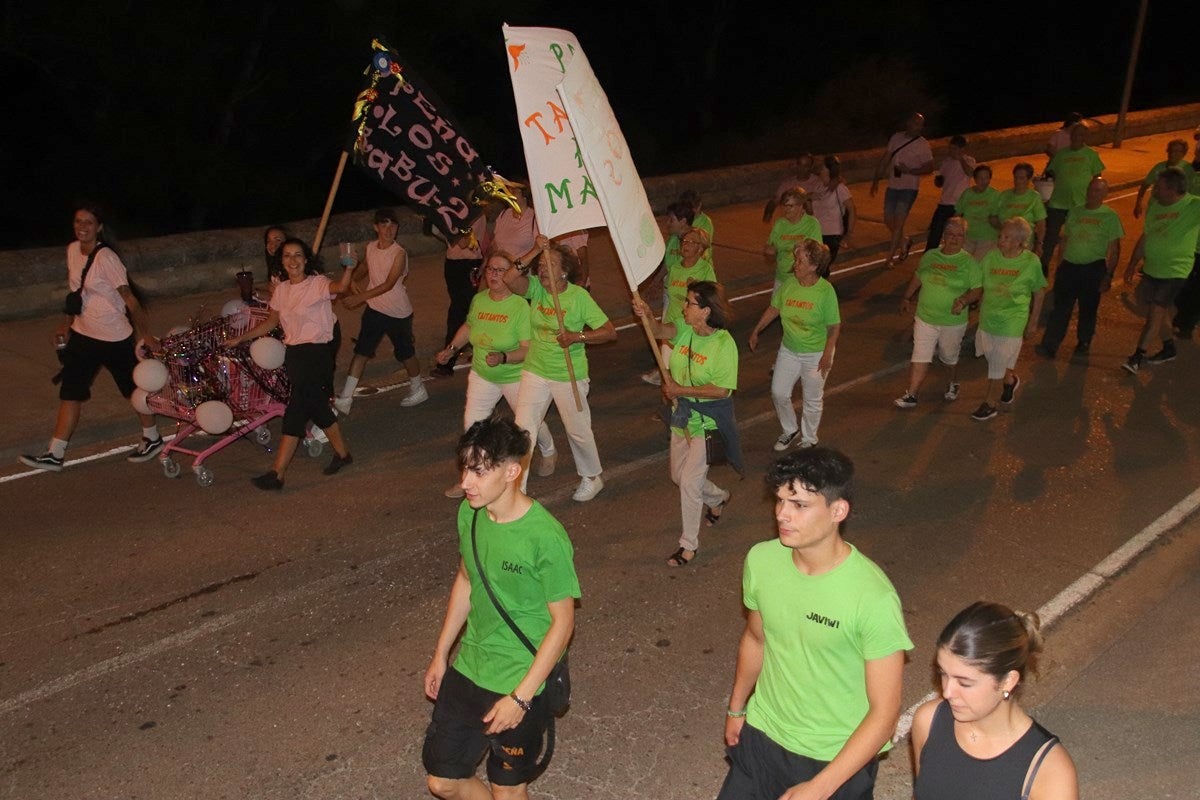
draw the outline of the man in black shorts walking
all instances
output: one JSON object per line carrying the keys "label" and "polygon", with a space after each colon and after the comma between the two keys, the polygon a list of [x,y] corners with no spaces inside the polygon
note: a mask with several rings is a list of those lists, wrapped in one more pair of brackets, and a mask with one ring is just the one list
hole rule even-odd
{"label": "man in black shorts walking", "polygon": [[[475,773],[484,753],[491,797],[497,800],[522,800],[528,797],[527,784],[539,774],[543,736],[553,716],[544,705],[543,684],[563,654],[574,630],[574,601],[581,595],[573,564],[573,548],[564,528],[541,504],[521,492],[521,460],[530,447],[529,434],[508,419],[486,419],[471,425],[457,445],[464,497],[458,513],[460,561],[440,635],[424,680],[425,693],[436,702],[422,752],[429,792],[445,800],[479,800],[490,797],[488,789]],[[536,657],[524,646],[496,608],[499,602],[520,631],[537,647]],[[451,667],[450,652],[461,631],[463,638]],[[495,598],[494,602],[480,574],[480,565]]]}

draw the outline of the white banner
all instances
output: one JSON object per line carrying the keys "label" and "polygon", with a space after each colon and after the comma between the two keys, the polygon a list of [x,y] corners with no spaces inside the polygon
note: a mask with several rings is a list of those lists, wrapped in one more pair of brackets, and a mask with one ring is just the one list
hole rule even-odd
{"label": "white banner", "polygon": [[632,291],[653,273],[663,259],[665,244],[649,203],[644,186],[636,170],[620,127],[584,53],[576,41],[573,57],[565,65],[565,76],[556,89],[575,133],[578,150],[590,176],[623,269]]}
{"label": "white banner", "polygon": [[605,217],[579,152],[568,116],[555,90],[576,54],[582,54],[577,39],[569,32],[550,28],[504,27],[503,33],[530,183],[530,192],[540,231],[551,239],[566,233],[605,225]]}

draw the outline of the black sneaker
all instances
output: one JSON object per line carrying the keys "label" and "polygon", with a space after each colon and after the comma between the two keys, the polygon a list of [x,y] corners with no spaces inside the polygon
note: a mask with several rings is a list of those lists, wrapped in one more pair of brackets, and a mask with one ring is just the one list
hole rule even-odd
{"label": "black sneaker", "polygon": [[979,421],[984,421],[992,419],[998,415],[998,410],[993,406],[985,402],[977,410],[971,414],[972,419]]}
{"label": "black sneaker", "polygon": [[343,467],[353,463],[352,455],[348,453],[345,457],[338,456],[336,452],[328,465],[323,469],[323,474],[328,475],[333,475],[340,471]]}
{"label": "black sneaker", "polygon": [[429,373],[429,377],[435,379],[446,378],[450,378],[454,376],[454,367],[450,364],[438,364],[431,369]]}
{"label": "black sneaker", "polygon": [[1013,401],[1015,393],[1020,383],[1020,379],[1019,376],[1014,375],[1014,382],[1011,384],[1005,383],[1003,386],[1000,401],[1003,404],[1011,404]]}
{"label": "black sneaker", "polygon": [[893,401],[895,406],[902,409],[909,409],[915,407],[918,403],[917,397],[907,392]]}
{"label": "black sneaker", "polygon": [[272,470],[264,474],[251,479],[252,484],[259,489],[267,491],[277,491],[283,489],[283,482],[274,470]]}
{"label": "black sneaker", "polygon": [[143,437],[142,441],[130,454],[126,460],[132,463],[142,463],[152,459],[164,448],[165,444],[161,437],[152,441],[150,439]]}
{"label": "black sneaker", "polygon": [[1129,357],[1126,362],[1121,367],[1132,374],[1137,374],[1141,367],[1143,359],[1142,353],[1138,352]]}
{"label": "black sneaker", "polygon": [[26,466],[36,469],[52,472],[61,472],[64,465],[64,459],[56,457],[51,452],[47,452],[41,456],[23,455],[19,456],[19,461]]}
{"label": "black sneaker", "polygon": [[1151,355],[1145,357],[1145,362],[1149,364],[1163,364],[1175,360],[1176,356],[1175,346],[1173,341],[1164,341],[1162,348],[1157,352]]}

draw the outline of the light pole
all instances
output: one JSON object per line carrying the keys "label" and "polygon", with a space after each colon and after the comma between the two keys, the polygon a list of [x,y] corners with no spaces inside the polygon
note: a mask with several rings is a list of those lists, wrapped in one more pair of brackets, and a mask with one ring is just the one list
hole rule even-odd
{"label": "light pole", "polygon": [[1126,116],[1130,101],[1134,76],[1142,38],[1149,0],[1141,0],[1131,47],[1131,52],[1129,61],[1112,146],[1120,149],[1124,133]]}

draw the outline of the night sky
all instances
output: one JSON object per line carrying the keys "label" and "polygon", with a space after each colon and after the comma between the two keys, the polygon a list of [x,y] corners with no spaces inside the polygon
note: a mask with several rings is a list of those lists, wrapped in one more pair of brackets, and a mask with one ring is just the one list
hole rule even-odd
{"label": "night sky", "polygon": [[[616,112],[642,175],[784,158],[799,150],[834,152],[881,144],[905,112],[915,107],[927,112],[931,136],[1048,121],[1074,109],[1093,116],[1117,111],[1138,3],[1131,0],[1103,4],[886,2],[760,3],[702,0],[686,3],[606,3],[476,0],[368,3],[357,0],[175,4],[121,1],[12,0],[4,5],[0,51],[4,81],[1,160],[7,207],[0,248],[64,244],[70,237],[71,208],[82,198],[98,200],[108,211],[109,225],[124,238],[219,227],[252,226],[319,215],[348,127],[350,112],[375,35],[385,39],[452,107],[485,160],[507,175],[524,171],[500,24],[564,27],[578,36]],[[1187,71],[1191,19],[1168,16],[1162,2],[1152,3],[1133,98],[1133,109],[1200,101],[1200,86]],[[396,202],[355,171],[348,169],[334,211],[351,211]]]}

